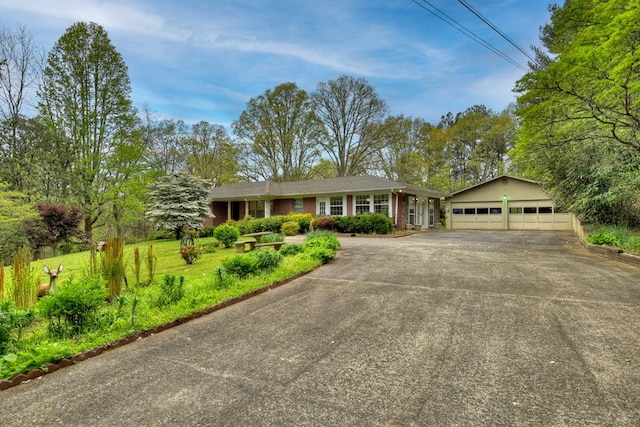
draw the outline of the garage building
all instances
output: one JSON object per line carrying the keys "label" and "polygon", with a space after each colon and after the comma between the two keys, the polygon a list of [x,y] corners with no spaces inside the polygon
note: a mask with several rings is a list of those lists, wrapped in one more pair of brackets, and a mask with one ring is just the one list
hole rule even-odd
{"label": "garage building", "polygon": [[447,228],[454,229],[530,230],[572,230],[572,214],[558,211],[554,203],[542,189],[541,185],[534,181],[507,175],[504,175],[454,193],[446,199],[446,218]]}

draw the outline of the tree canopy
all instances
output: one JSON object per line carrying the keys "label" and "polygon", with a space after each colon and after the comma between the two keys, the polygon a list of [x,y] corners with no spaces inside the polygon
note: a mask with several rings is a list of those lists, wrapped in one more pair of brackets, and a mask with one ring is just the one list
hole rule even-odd
{"label": "tree canopy", "polygon": [[211,215],[209,204],[209,195],[211,188],[211,184],[203,179],[195,177],[187,173],[176,173],[162,177],[150,184],[149,199],[146,215],[156,226],[167,231],[174,233],[176,240],[180,238],[184,228],[188,226],[198,230],[202,228],[204,220]]}
{"label": "tree canopy", "polygon": [[532,70],[517,82],[516,90],[519,94],[517,114],[521,117],[521,127],[513,156],[519,170],[541,181],[558,203],[588,221],[626,225],[640,225],[640,196],[637,190],[640,186],[640,55],[640,34],[637,29],[640,22],[640,9],[635,1],[625,0],[602,1],[594,0],[567,0],[564,5],[551,7],[551,22],[542,29],[541,40],[546,51],[538,50],[538,64],[532,64]]}
{"label": "tree canopy", "polygon": [[61,197],[74,199],[83,208],[85,215],[85,231],[91,232],[93,225],[103,212],[108,187],[115,175],[113,168],[118,168],[122,162],[109,162],[110,157],[115,153],[139,156],[139,150],[127,150],[134,136],[135,113],[129,96],[131,91],[127,68],[121,56],[112,44],[105,30],[99,24],[78,22],[67,29],[64,35],[58,40],[49,54],[45,69],[42,88],[39,93],[39,110],[46,123],[59,137],[51,150],[60,167],[60,175],[69,178],[61,187]]}
{"label": "tree canopy", "polygon": [[233,130],[237,136],[249,141],[246,152],[251,160],[248,165],[250,174],[258,178],[279,181],[297,181],[311,178],[312,167],[319,158],[318,142],[322,131],[322,123],[318,120],[307,92],[298,88],[295,83],[283,83],[259,96],[249,100],[247,107],[233,124]]}

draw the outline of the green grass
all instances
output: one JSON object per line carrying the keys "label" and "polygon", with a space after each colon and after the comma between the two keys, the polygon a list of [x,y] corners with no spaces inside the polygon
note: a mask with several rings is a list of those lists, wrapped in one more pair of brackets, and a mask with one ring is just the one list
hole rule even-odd
{"label": "green grass", "polygon": [[[315,268],[322,262],[308,253],[285,257],[275,270],[262,272],[242,280],[235,278],[221,285],[214,272],[224,258],[237,255],[235,248],[219,248],[213,253],[205,253],[193,264],[189,265],[181,258],[179,241],[153,241],[125,246],[124,253],[129,289],[123,289],[121,300],[115,299],[98,310],[95,327],[74,337],[62,338],[52,336],[47,319],[40,317],[27,328],[18,342],[14,340],[8,353],[0,356],[0,379],[7,379],[31,369],[44,367],[48,362],[54,362],[115,341],[130,335],[188,315]],[[42,269],[45,264],[55,269],[61,262],[65,267],[59,278],[59,286],[72,276],[79,278],[86,276],[89,270],[89,251],[33,261],[31,267],[40,271],[42,283],[47,283],[49,279]],[[185,276],[184,296],[179,302],[159,308],[156,303],[161,291],[159,284],[165,275]],[[158,259],[154,283],[148,286],[135,286],[134,261],[134,248],[138,246],[141,259],[141,282],[147,277],[146,261],[147,247],[150,243],[153,247],[153,252]],[[215,238],[202,238],[197,243],[203,245],[214,242]],[[5,268],[5,283],[11,280],[11,269]]]}

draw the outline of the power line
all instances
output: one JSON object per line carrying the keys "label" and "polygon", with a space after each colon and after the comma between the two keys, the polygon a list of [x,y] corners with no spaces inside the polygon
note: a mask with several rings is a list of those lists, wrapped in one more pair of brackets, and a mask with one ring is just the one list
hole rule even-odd
{"label": "power line", "polygon": [[459,4],[460,3],[480,19],[507,41],[526,56],[530,60],[534,63],[537,61],[526,51],[495,25],[491,22],[478,11],[470,5],[464,0],[458,0]]}
{"label": "power line", "polygon": [[432,14],[441,20],[488,49],[508,62],[526,73],[528,70],[517,62],[487,42],[441,10],[436,7],[427,0],[423,0],[420,2],[417,0],[411,0],[417,5],[428,12]]}

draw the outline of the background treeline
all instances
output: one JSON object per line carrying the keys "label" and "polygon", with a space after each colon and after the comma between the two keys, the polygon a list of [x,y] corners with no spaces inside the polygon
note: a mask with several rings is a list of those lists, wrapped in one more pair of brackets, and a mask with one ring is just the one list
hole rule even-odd
{"label": "background treeline", "polygon": [[126,64],[100,24],[79,22],[69,27],[49,52],[43,52],[26,27],[0,27],[0,183],[0,234],[24,242],[24,220],[30,216],[40,217],[35,203],[66,206],[83,212],[80,226],[86,239],[115,235],[126,236],[128,240],[144,238],[154,229],[144,214],[148,204],[149,185],[164,175],[185,171],[216,186],[243,181],[266,180],[285,181],[369,173],[449,192],[504,173],[516,126],[515,117],[508,111],[498,114],[482,106],[474,106],[461,113],[444,115],[439,123],[431,124],[420,118],[390,115],[386,102],[365,79],[346,76],[320,83],[312,94],[287,81],[247,101],[246,108],[229,128],[206,121],[190,124],[178,119],[163,117],[146,104],[136,109],[130,96],[131,89]]}
{"label": "background treeline", "polygon": [[185,171],[218,186],[233,182],[269,179],[279,181],[353,175],[368,173],[449,193],[508,172],[540,181],[559,207],[571,211],[584,221],[634,228],[640,224],[640,33],[636,30],[640,17],[640,8],[635,1],[574,0],[550,7],[551,21],[541,28],[541,46],[533,48],[535,55],[528,73],[514,84],[518,102],[499,113],[477,104],[462,112],[444,114],[438,124],[408,115],[391,115],[385,101],[365,79],[345,75],[319,84],[310,93],[287,81],[248,100],[245,109],[229,128],[212,122],[187,123],[158,115],[151,106],[134,107],[126,64],[100,24],[78,22],[66,30],[49,53],[43,51],[26,27],[9,28],[0,26],[0,183],[0,238],[6,246],[9,239],[16,240],[25,218],[42,216],[34,204],[60,204],[82,211],[81,227],[85,238],[112,235],[126,236],[128,240],[144,238],[153,228],[144,214],[148,201],[149,184],[172,172]]}

